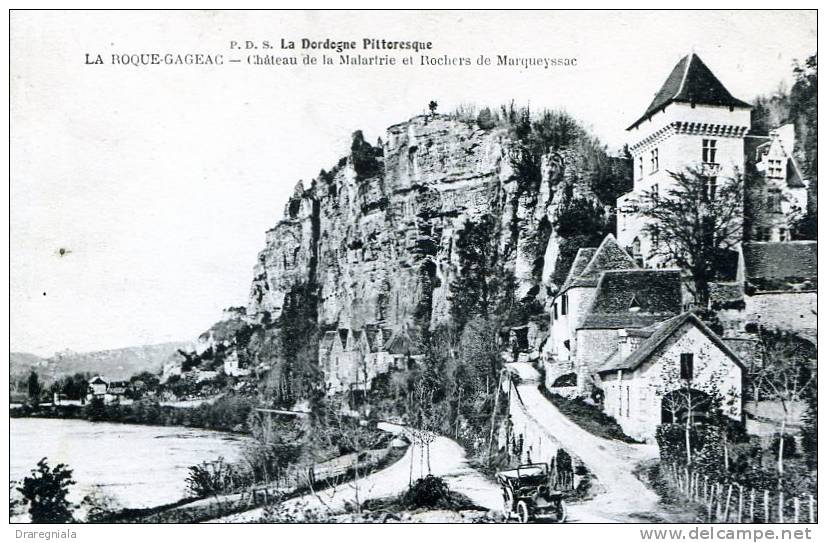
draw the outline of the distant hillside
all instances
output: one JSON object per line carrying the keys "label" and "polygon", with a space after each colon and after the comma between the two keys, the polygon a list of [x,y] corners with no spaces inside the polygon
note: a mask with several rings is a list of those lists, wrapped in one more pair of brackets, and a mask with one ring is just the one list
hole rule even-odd
{"label": "distant hillside", "polygon": [[126,379],[133,375],[142,371],[159,372],[164,362],[168,359],[179,349],[191,348],[191,344],[184,342],[170,342],[161,344],[129,347],[118,349],[81,353],[62,351],[46,359],[27,353],[10,353],[10,376],[23,376],[33,369],[45,380],[50,380],[79,372],[85,372],[102,375],[109,379]]}

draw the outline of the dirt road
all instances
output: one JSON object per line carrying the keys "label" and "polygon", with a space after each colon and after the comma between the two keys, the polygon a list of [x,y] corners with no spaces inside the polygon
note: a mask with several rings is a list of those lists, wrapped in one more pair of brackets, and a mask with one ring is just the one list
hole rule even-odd
{"label": "dirt road", "polygon": [[[405,454],[400,460],[380,471],[363,478],[358,482],[344,483],[328,490],[317,492],[316,496],[304,496],[285,502],[285,506],[299,506],[320,511],[326,510],[340,512],[345,510],[346,504],[355,502],[358,494],[358,501],[395,495],[407,489],[411,478],[415,480],[428,474],[427,463],[427,455],[419,445],[414,444],[409,447]],[[462,447],[448,438],[437,436],[430,446],[431,473],[444,479],[452,490],[464,494],[478,505],[491,509],[499,510],[502,506],[502,500],[499,488],[469,466]],[[255,522],[262,516],[263,508],[221,518],[217,522]],[[397,433],[407,433],[404,427],[383,423],[380,428]]]}
{"label": "dirt road", "polygon": [[598,479],[597,484],[602,492],[592,500],[578,504],[572,504],[569,508],[569,520],[576,522],[609,522],[614,521],[627,522],[634,521],[636,513],[650,514],[657,509],[657,495],[631,473],[639,462],[657,456],[657,448],[652,445],[634,445],[598,437],[586,431],[566,417],[538,391],[539,375],[528,363],[514,363],[507,366],[520,376],[521,382],[517,389],[525,407],[534,419],[569,452],[577,456]]}

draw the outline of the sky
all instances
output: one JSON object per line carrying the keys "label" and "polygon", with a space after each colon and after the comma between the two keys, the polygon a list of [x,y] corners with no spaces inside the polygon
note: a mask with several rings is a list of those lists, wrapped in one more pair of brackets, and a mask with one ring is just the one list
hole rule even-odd
{"label": "sky", "polygon": [[[264,232],[276,224],[298,179],[307,182],[347,153],[352,132],[361,129],[370,141],[383,136],[386,128],[423,112],[429,100],[437,100],[440,111],[451,112],[460,104],[497,105],[513,100],[537,108],[565,108],[614,151],[625,143],[624,128],[640,116],[680,56],[695,51],[735,96],[748,101],[792,83],[792,63],[816,52],[816,12],[704,12],[332,12],[15,12],[11,15],[10,350],[46,355],[65,349],[84,351],[193,339],[220,318],[222,308],[246,304],[254,262],[264,243]],[[518,57],[577,57],[577,67],[538,69],[482,66],[460,67],[249,66],[243,63],[214,66],[122,66],[109,63],[112,53],[220,53],[230,58],[229,42],[268,40],[277,45],[281,39],[353,40],[370,39],[433,41],[432,56],[471,57],[506,54]],[[107,64],[87,66],[85,54],[101,54]]]}

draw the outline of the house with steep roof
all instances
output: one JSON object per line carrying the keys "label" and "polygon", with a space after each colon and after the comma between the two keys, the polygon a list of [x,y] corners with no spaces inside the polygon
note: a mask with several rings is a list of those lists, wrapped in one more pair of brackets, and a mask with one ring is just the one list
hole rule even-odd
{"label": "house with steep roof", "polygon": [[804,177],[802,170],[793,154],[795,142],[795,125],[787,124],[772,130],[766,136],[748,135],[745,139],[745,159],[764,180],[761,193],[753,196],[760,199],[757,203],[763,211],[752,226],[751,239],[759,241],[790,241],[796,221],[801,219],[806,212],[808,203],[808,182]]}
{"label": "house with steep roof", "polygon": [[368,325],[364,328],[355,330],[343,328],[325,333],[320,341],[319,350],[319,365],[324,374],[327,393],[332,394],[355,390],[369,390],[375,378],[393,369],[404,368],[408,359],[419,360],[423,357],[416,353],[416,345],[406,329],[393,330],[375,325]]}
{"label": "house with steep roof", "polygon": [[682,172],[692,167],[705,176],[708,193],[713,199],[717,188],[744,170],[744,139],[751,126],[749,104],[734,97],[699,57],[693,53],[682,58],[675,66],[641,117],[627,128],[630,138],[629,147],[634,163],[633,190],[618,198],[617,238],[621,246],[627,248],[641,266],[658,267],[666,264],[655,252],[659,243],[657,230],[646,229],[649,220],[640,213],[640,201],[644,194],[665,194],[676,183],[669,172]]}
{"label": "house with steep roof", "polygon": [[681,272],[677,270],[630,269],[606,271],[601,275],[593,301],[576,331],[575,341],[577,348],[576,368],[578,391],[586,394],[594,384],[596,371],[616,349],[624,330],[645,328],[667,320],[681,313],[683,309],[683,292]]}
{"label": "house with steep roof", "polygon": [[638,439],[650,441],[654,440],[656,428],[662,423],[685,422],[687,417],[702,419],[716,409],[734,420],[742,422],[742,388],[746,368],[736,353],[693,313],[686,312],[665,321],[646,327],[620,331],[616,348],[597,369],[600,387],[604,393],[603,410],[616,419],[626,434]]}
{"label": "house with steep roof", "polygon": [[582,248],[578,251],[562,286],[549,305],[550,311],[549,336],[544,346],[543,357],[546,362],[546,378],[550,387],[561,376],[573,372],[576,353],[575,335],[577,330],[581,325],[594,298],[602,272],[606,270],[633,269],[638,267],[610,233],[604,239],[598,248]]}

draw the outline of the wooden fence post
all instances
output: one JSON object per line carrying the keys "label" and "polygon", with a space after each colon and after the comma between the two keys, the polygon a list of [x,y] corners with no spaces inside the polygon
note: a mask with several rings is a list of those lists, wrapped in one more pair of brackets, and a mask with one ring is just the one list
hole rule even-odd
{"label": "wooden fence post", "polygon": [[810,494],[808,500],[809,498],[809,522],[811,523],[815,523],[815,502],[814,497]]}
{"label": "wooden fence post", "polygon": [[799,516],[800,508],[800,502],[798,497],[796,496],[794,499],[793,503],[794,507],[794,522],[798,524],[800,520]]}
{"label": "wooden fence post", "polygon": [[784,523],[784,496],[783,491],[779,493],[779,523]]}
{"label": "wooden fence post", "polygon": [[764,520],[763,518],[764,523],[770,523],[769,496],[769,491],[765,489],[763,498],[764,504]]}
{"label": "wooden fence post", "polygon": [[732,484],[730,483],[727,490],[727,495],[724,513],[724,522],[728,522],[729,518],[730,507],[730,503],[732,494]]}
{"label": "wooden fence post", "polygon": [[755,502],[755,490],[751,488],[750,493],[750,522],[753,523],[755,522],[755,508],[754,510]]}
{"label": "wooden fence post", "polygon": [[738,506],[738,511],[737,522],[742,524],[743,520],[743,485],[738,484],[739,491]]}

